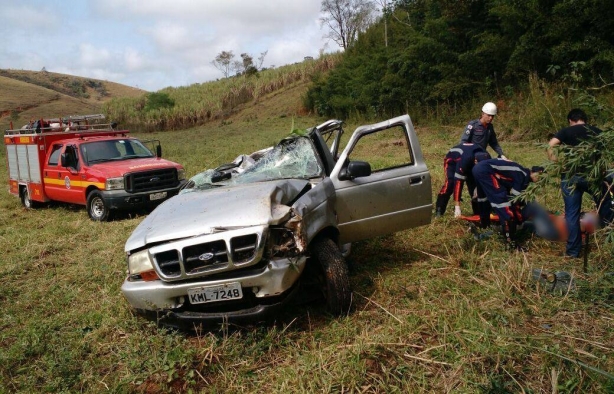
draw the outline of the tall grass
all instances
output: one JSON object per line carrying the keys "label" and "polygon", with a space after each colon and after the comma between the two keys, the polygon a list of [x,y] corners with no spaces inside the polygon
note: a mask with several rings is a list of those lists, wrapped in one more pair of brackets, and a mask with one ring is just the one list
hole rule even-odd
{"label": "tall grass", "polygon": [[231,114],[239,105],[258,100],[265,96],[282,90],[298,82],[308,81],[315,73],[324,72],[333,68],[340,58],[340,54],[326,54],[315,60],[310,60],[299,63],[261,71],[257,75],[248,76],[244,75],[227,78],[216,81],[176,88],[167,88],[160,91],[167,94],[175,103],[174,107],[145,111],[146,94],[139,98],[131,98],[115,99],[105,103],[104,110],[108,117],[115,120],[128,127],[147,131],[160,130],[171,130],[196,126],[211,120],[224,118]]}

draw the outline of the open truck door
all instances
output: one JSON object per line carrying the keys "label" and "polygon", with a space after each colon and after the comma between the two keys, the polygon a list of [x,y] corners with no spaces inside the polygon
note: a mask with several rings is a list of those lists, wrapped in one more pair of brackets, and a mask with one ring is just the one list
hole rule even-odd
{"label": "open truck door", "polygon": [[[405,115],[387,121],[357,128],[338,160],[330,176],[336,190],[338,223],[340,232],[340,243],[352,242],[398,231],[430,223],[432,206],[431,179],[409,116]],[[379,158],[367,162],[364,158],[373,152],[379,152]]]}

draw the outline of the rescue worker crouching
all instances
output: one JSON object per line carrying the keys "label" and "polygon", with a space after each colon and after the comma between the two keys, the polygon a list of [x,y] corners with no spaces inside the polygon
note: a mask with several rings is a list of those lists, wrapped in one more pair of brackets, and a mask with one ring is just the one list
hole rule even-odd
{"label": "rescue worker crouching", "polygon": [[498,215],[504,240],[509,247],[518,250],[522,249],[518,243],[516,235],[517,225],[523,221],[521,211],[522,203],[512,203],[512,199],[526,189],[530,182],[535,182],[543,171],[543,167],[534,166],[530,170],[513,161],[498,158],[481,161],[475,165],[472,172],[477,185],[478,199],[480,203],[480,221],[482,228],[490,225],[490,216],[491,208]]}
{"label": "rescue worker crouching", "polygon": [[[460,205],[462,192],[464,184],[466,181],[470,196],[473,196],[476,186],[471,171],[476,160],[476,157],[490,157],[479,145],[471,143],[461,143],[451,148],[444,157],[444,171],[446,179],[437,197],[435,213],[436,217],[441,217],[445,212],[451,195],[453,194],[455,207],[454,216],[461,217],[461,210]],[[472,206],[474,214],[478,214],[479,210],[477,204],[472,197]]]}

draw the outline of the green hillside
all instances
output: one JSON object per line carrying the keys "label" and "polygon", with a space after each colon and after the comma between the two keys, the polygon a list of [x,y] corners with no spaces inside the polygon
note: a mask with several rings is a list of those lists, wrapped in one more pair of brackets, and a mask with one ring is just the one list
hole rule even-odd
{"label": "green hillside", "polygon": [[2,130],[7,129],[12,121],[14,127],[19,127],[34,119],[83,114],[101,113],[104,103],[117,97],[132,97],[141,96],[146,92],[142,90],[111,82],[44,71],[32,71],[0,69],[0,124]]}

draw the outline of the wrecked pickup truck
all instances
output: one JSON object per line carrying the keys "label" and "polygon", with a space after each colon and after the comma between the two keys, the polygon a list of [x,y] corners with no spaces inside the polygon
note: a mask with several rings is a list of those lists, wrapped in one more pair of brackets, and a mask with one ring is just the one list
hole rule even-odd
{"label": "wrecked pickup truck", "polygon": [[162,325],[185,328],[217,322],[255,322],[271,316],[291,300],[306,300],[308,289],[317,288],[329,311],[335,314],[347,313],[351,305],[352,295],[342,247],[352,242],[430,223],[432,205],[431,180],[418,140],[409,116],[405,115],[376,124],[358,127],[340,154],[339,147],[343,130],[341,121],[332,120],[282,140],[278,145],[247,156],[241,156],[233,163],[203,172],[192,178],[182,192],[159,206],[136,228],[125,244],[129,273],[122,286],[122,293],[136,311]]}

